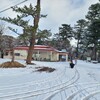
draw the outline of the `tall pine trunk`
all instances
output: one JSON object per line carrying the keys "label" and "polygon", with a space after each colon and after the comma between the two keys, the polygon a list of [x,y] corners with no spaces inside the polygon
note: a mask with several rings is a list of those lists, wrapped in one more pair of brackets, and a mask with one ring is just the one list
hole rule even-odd
{"label": "tall pine trunk", "polygon": [[97,60],[97,59],[96,50],[97,52],[96,48],[96,44],[94,44],[94,45],[91,56],[92,60]]}
{"label": "tall pine trunk", "polygon": [[79,48],[79,39],[78,39],[76,51],[77,52],[76,56],[78,59],[79,54],[79,50],[78,52]]}
{"label": "tall pine trunk", "polygon": [[14,62],[14,57],[15,59],[14,54],[14,48],[12,48],[12,57],[11,62]]}
{"label": "tall pine trunk", "polygon": [[31,64],[32,58],[34,47],[35,41],[35,37],[37,30],[40,16],[40,0],[37,0],[37,7],[36,5],[37,9],[36,14],[34,18],[34,24],[33,31],[31,35],[30,45],[29,48],[26,62],[27,64]]}
{"label": "tall pine trunk", "polygon": [[94,46],[94,60],[97,60],[96,49],[96,43]]}

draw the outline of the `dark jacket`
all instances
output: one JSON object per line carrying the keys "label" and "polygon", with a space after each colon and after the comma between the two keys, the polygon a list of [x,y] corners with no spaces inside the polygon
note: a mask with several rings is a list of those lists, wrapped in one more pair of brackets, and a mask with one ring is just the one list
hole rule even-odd
{"label": "dark jacket", "polygon": [[74,68],[75,64],[71,62],[70,64],[70,68]]}

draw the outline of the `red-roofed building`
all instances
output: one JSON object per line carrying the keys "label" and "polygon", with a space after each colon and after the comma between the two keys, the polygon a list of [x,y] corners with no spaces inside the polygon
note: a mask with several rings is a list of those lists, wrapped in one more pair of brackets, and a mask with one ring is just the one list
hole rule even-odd
{"label": "red-roofed building", "polygon": [[[43,45],[35,45],[33,51],[33,56],[32,54],[33,60],[40,60],[55,61],[59,61],[62,55],[63,56],[64,56],[67,61],[68,57],[68,53],[66,52],[62,52],[52,47]],[[14,48],[15,59],[26,59],[27,57],[27,55],[29,47],[27,46],[19,46]],[[6,51],[4,58],[11,58],[11,51]]]}

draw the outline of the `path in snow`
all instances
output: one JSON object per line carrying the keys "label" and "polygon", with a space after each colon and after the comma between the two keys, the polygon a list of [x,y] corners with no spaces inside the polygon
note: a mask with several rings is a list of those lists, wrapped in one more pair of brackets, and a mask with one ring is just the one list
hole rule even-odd
{"label": "path in snow", "polygon": [[[98,74],[100,77],[100,68],[97,66],[100,66],[100,64],[96,64],[88,63],[81,61],[78,62],[78,66],[77,64],[74,69],[69,68],[69,66],[68,62],[42,62],[34,61],[37,65],[28,66],[27,68],[15,69],[0,69],[0,100],[99,100],[100,96],[100,78],[96,77]],[[51,73],[41,72],[43,73],[35,72],[35,67],[37,66],[45,66],[57,68],[55,69],[57,70]]]}
{"label": "path in snow", "polygon": [[[5,70],[5,73],[7,74],[1,74],[0,77],[1,75],[1,80],[0,95],[0,99],[7,99],[11,100],[18,99],[24,99],[28,97],[28,98],[32,96],[38,96],[36,95],[46,94],[54,91],[59,90],[59,86],[61,89],[65,83],[70,84],[70,81],[74,82],[72,80],[74,77],[74,75],[71,77],[67,78],[66,76],[68,76],[66,72],[66,70],[64,66],[59,72],[59,70],[55,72],[55,74],[50,73],[51,74],[51,78],[41,79],[43,80],[32,81],[32,80],[29,82],[28,83],[26,79],[26,81],[26,83],[24,79],[28,77],[29,79],[28,75],[31,76],[29,75],[31,74],[27,72],[25,70],[25,73],[22,71],[23,74],[21,74],[21,73],[20,71],[18,75],[18,72],[19,71],[15,71],[17,72],[17,74],[15,73],[9,73],[9,69],[1,69],[1,71],[3,70],[4,73],[4,70]],[[23,75],[23,78],[21,78],[20,81],[22,80],[22,83],[21,81],[18,85],[18,81],[17,83],[16,79],[19,81],[17,78],[19,78],[20,74],[21,75]],[[39,74],[42,74],[40,73],[39,73],[36,72],[32,73],[34,77],[34,74],[35,73]],[[6,81],[4,82],[8,81],[8,83],[3,84],[3,81]],[[17,70],[18,69],[13,69],[13,71],[15,70]],[[76,74],[74,72],[73,70],[73,74]],[[25,82],[24,83],[23,82],[23,80]],[[49,74],[49,73],[45,73],[48,74]],[[52,75],[57,75],[55,76]],[[13,82],[14,80],[14,84]],[[16,81],[16,85],[15,83]]]}

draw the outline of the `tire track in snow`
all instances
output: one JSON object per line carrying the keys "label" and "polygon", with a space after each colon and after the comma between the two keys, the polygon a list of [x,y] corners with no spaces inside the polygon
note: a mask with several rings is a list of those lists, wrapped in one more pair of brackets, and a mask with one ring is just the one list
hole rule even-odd
{"label": "tire track in snow", "polygon": [[[58,93],[65,90],[71,88],[73,88],[78,85],[73,85],[75,86],[71,85],[66,87],[65,87],[60,90],[57,91],[53,91],[55,92],[53,93],[44,99],[42,100],[49,100],[50,99],[51,100],[52,96],[53,97]],[[100,83],[78,83],[81,85],[86,85],[90,84],[95,85],[100,84]]]}
{"label": "tire track in snow", "polygon": [[56,80],[64,76],[65,67],[63,72],[62,70],[59,74],[58,72],[58,76],[56,76],[52,78],[52,77],[44,79],[43,81],[43,79],[38,81],[32,81],[24,83],[11,85],[7,86],[4,86],[0,87],[0,90],[2,90],[6,89],[4,90],[9,89],[15,89],[16,88],[17,89],[23,87],[23,88],[27,86],[39,85],[40,84],[50,82],[54,80]]}
{"label": "tire track in snow", "polygon": [[[77,69],[75,69],[75,75],[71,79],[69,82],[71,82],[71,83],[68,84],[68,85],[66,85],[61,88],[58,89],[59,91],[54,92],[55,92],[44,99],[44,100],[49,100],[52,99],[56,94],[58,94],[59,92],[64,91],[66,88],[69,88],[72,84],[76,83],[77,81],[80,78],[79,72],[77,71]],[[75,78],[76,78],[76,79]],[[75,79],[75,80],[74,80]],[[71,81],[72,81],[72,82]]]}
{"label": "tire track in snow", "polygon": [[[71,100],[76,96],[85,91],[88,93],[87,94],[91,91],[87,91],[87,89],[91,89],[89,90],[94,89],[94,87],[100,86],[100,83],[97,84],[95,84],[91,86],[85,87],[77,91],[71,95],[67,98],[65,99],[67,100]],[[86,94],[86,93],[84,93],[84,97]],[[91,84],[86,84],[89,85]]]}
{"label": "tire track in snow", "polygon": [[[92,92],[91,93],[86,96],[87,97],[80,99],[83,100],[88,100],[92,97],[97,94],[100,94],[100,90]],[[99,97],[99,99],[100,99],[100,98]]]}
{"label": "tire track in snow", "polygon": [[[50,100],[57,94],[62,91],[66,91],[65,90],[70,88],[73,87],[73,89],[76,85],[77,87],[77,84],[74,86],[72,86],[66,87],[60,91],[57,91],[53,93],[44,99],[45,100]],[[87,84],[79,83],[78,85],[81,85],[83,84],[83,86],[86,85],[88,86],[93,85],[92,87],[87,87],[87,89],[90,88],[94,87],[93,86],[95,87],[100,86],[100,83],[96,82],[94,83],[85,83]],[[68,100],[72,100],[74,96],[77,96],[75,95],[82,92],[82,90],[86,90],[84,86],[84,88],[78,91],[78,93],[76,92],[72,94],[67,98],[65,99]],[[66,94],[65,96],[67,97]],[[95,85],[96,86],[94,86],[94,85]],[[76,100],[76,99],[75,98],[75,100]],[[87,99],[86,98],[86,100],[87,100]]]}
{"label": "tire track in snow", "polygon": [[[15,97],[13,99],[15,98],[16,99],[16,96],[20,95],[19,98],[17,98],[18,100],[19,98],[23,99],[22,98],[27,98],[27,97],[36,96],[36,95],[46,94],[52,91],[53,92],[53,91],[59,90],[59,87],[62,88],[64,87],[64,84],[66,86],[66,83],[71,82],[71,81],[74,82],[72,81],[76,74],[76,73],[75,74],[69,81],[60,84],[55,86],[53,86],[49,88],[49,87],[48,88],[44,88],[44,90],[43,89],[42,90],[37,90],[37,91],[28,91],[28,92],[21,92],[21,93],[11,94],[11,95],[5,95],[0,97],[0,98],[5,98],[6,97],[6,98],[9,98],[9,97]],[[25,95],[25,96],[21,97],[21,95]],[[70,85],[70,83],[68,84],[67,85]],[[51,91],[49,91],[50,89]],[[45,91],[43,92],[43,91]],[[52,90],[51,89],[52,89]],[[27,95],[27,96],[26,96]]]}

